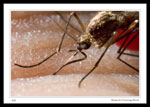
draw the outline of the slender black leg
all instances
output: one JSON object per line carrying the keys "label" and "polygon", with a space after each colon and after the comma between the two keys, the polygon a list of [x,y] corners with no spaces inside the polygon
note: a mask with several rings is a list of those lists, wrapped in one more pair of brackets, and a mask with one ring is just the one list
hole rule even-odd
{"label": "slender black leg", "polygon": [[[55,75],[61,70],[61,69],[70,64],[81,61],[85,60],[87,57],[87,55],[83,52],[79,52],[85,57],[78,59],[74,60],[66,63],[60,67],[57,71],[52,74]],[[78,54],[78,51],[73,55],[74,56]],[[74,50],[73,49],[73,51],[74,51]],[[70,52],[71,52],[71,51],[70,50]]]}
{"label": "slender black leg", "polygon": [[[118,53],[120,54],[123,48],[123,47],[129,38],[130,35],[127,35],[125,39],[121,45],[117,52]],[[139,57],[139,55],[132,54],[123,52],[122,54],[125,55],[136,57]]]}
{"label": "slender black leg", "polygon": [[81,84],[86,77],[93,72],[100,62],[104,56],[110,46],[112,42],[113,37],[112,39],[111,37],[111,41],[102,54],[98,60],[95,64],[93,68],[79,81],[78,87],[80,88]]}
{"label": "slender black leg", "polygon": [[56,47],[56,51],[47,57],[47,58],[36,64],[31,65],[27,66],[22,65],[18,64],[15,63],[14,65],[24,68],[29,68],[37,66],[41,64],[53,56],[59,52],[60,52],[61,48],[65,35],[67,31],[68,26],[72,17],[72,16],[75,14],[71,13],[68,21],[64,32],[62,37],[57,48]]}
{"label": "slender black leg", "polygon": [[[123,54],[126,49],[133,41],[134,39],[135,41],[135,39],[138,35],[138,33],[133,37],[132,38],[122,50],[122,52],[120,48],[118,51],[119,54],[117,58],[119,60],[131,68],[138,72],[140,71],[134,67],[126,62],[120,58],[122,56],[120,55],[124,55]],[[137,55],[134,55],[126,53],[126,55],[135,56],[137,57]],[[128,35],[128,37],[129,37],[129,36]],[[119,52],[119,50],[120,50],[120,51]]]}
{"label": "slender black leg", "polygon": [[[118,57],[116,58],[125,64],[138,72],[139,70],[134,67],[121,59],[121,57],[120,59],[121,55],[127,55],[136,57],[140,57],[137,55],[130,54],[128,53],[124,53],[124,52],[126,49],[132,42],[139,34],[139,30],[138,27],[136,29],[137,24],[138,25],[139,21],[138,20],[134,20],[128,28],[127,30],[122,33],[119,37],[120,38],[118,38],[114,41],[111,43],[113,44],[121,40],[126,37],[126,38],[117,52],[119,53]],[[127,44],[123,49],[124,44],[127,42],[127,41],[129,37],[132,33],[135,33],[133,32],[137,32],[133,38],[132,36],[132,38]]]}
{"label": "slender black leg", "polygon": [[[82,22],[78,16],[76,12],[72,12],[73,16],[75,17],[79,24],[82,30],[82,32],[78,29],[73,26],[74,25],[69,24],[70,28],[71,27],[80,33],[81,33],[85,32],[85,28]],[[56,12],[62,19],[64,22],[67,22],[63,16],[58,12]]]}
{"label": "slender black leg", "polygon": [[[51,21],[52,19],[54,23],[63,31],[64,31],[66,30],[62,28],[55,20],[51,18]],[[77,41],[77,39],[75,38],[67,32],[65,33],[75,41]]]}
{"label": "slender black leg", "polygon": [[[56,10],[56,15],[57,13],[66,24],[67,22],[67,21],[63,16],[62,14],[57,11]],[[82,31],[75,27],[71,24],[69,24],[69,26],[77,31],[77,32],[82,33]]]}
{"label": "slender black leg", "polygon": [[125,37],[126,37],[134,32],[138,31],[139,30],[138,27],[135,29],[134,28],[138,25],[139,21],[138,20],[134,20],[136,21],[133,21],[129,27],[128,26],[128,30],[127,28],[123,33],[120,34],[118,38],[117,38],[111,43],[113,44],[121,40]]}
{"label": "slender black leg", "polygon": [[128,40],[129,36],[128,34],[126,38],[127,39],[125,39],[120,47],[117,52],[117,53],[121,53],[120,52],[122,49],[127,40]]}
{"label": "slender black leg", "polygon": [[18,64],[15,63],[14,65],[24,68],[29,68],[37,66],[41,64],[50,58],[58,52],[55,52],[53,53],[45,59],[38,63],[33,65],[27,66],[22,65]]}
{"label": "slender black leg", "polygon": [[[57,75],[55,74],[57,73],[63,68],[67,65],[71,64],[72,63],[78,62],[86,59],[87,56],[86,55],[84,52],[79,51],[78,50],[72,57],[76,55],[77,53],[78,55],[78,51],[79,52],[83,55],[84,55],[84,57],[80,59],[75,60],[68,62],[67,60],[67,63],[66,63],[60,67],[57,71],[53,73],[53,75]],[[85,32],[85,28],[82,22],[78,16],[75,12],[72,12],[71,15],[75,17],[79,24],[83,32]],[[77,50],[70,50],[70,52],[76,51]],[[68,24],[69,26],[69,23]]]}

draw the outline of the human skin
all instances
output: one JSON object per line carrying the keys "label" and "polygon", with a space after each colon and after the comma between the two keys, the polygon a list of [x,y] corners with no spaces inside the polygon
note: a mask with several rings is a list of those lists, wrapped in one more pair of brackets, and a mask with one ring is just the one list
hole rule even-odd
{"label": "human skin", "polygon": [[[35,64],[47,57],[54,52],[59,42],[64,31],[53,21],[55,20],[64,30],[66,23],[54,12],[12,12],[11,29],[11,80],[11,95],[14,96],[139,96],[139,77],[137,72],[121,62],[115,58],[118,56],[117,51],[118,47],[116,45],[112,45],[99,64],[99,65],[82,83],[80,88],[78,87],[78,83],[83,76],[93,67],[95,63],[98,59],[105,48],[100,49],[93,46],[89,49],[84,51],[88,56],[86,60],[69,65],[64,68],[56,75],[52,75],[60,66],[64,64],[67,59],[74,53],[67,51],[71,49],[76,49],[76,42],[66,35],[63,43],[61,52],[51,58],[37,67],[29,68],[22,68],[14,65],[14,63],[25,65],[30,65]],[[89,21],[97,12],[80,12],[79,15],[85,26],[87,25]],[[126,56],[125,55],[121,57],[134,66],[137,67],[139,62],[137,58]],[[82,34],[69,27],[67,31],[68,33],[76,38]],[[76,20],[72,17],[71,23],[79,29],[81,29],[79,25]],[[64,12],[60,14],[63,14],[67,19],[69,15],[68,12]],[[81,55],[77,55],[74,59],[82,57]],[[137,54],[139,52],[134,52],[128,51],[128,52]]]}

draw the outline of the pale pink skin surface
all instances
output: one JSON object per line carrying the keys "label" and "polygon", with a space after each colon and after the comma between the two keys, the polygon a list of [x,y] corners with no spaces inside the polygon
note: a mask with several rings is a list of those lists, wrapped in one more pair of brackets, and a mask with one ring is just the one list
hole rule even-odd
{"label": "pale pink skin surface", "polygon": [[[98,66],[93,73],[86,78],[81,85],[81,88],[78,88],[78,83],[83,76],[93,67],[95,63],[98,59],[105,48],[99,49],[93,46],[89,49],[84,51],[88,56],[87,60],[80,62],[75,63],[67,66],[63,69],[55,76],[51,75],[73,54],[67,51],[71,49],[76,49],[76,44],[71,38],[66,35],[62,48],[61,52],[51,58],[42,64],[36,67],[30,68],[21,68],[13,65],[15,63],[25,65],[29,65],[37,63],[45,58],[55,50],[62,35],[63,31],[54,23],[53,19],[63,28],[65,28],[66,23],[64,23],[60,17],[54,13],[46,12],[12,12],[12,23],[11,51],[12,55],[11,56],[12,59],[11,64],[11,95],[14,96],[139,96],[139,78],[138,73],[121,62],[115,58],[118,56],[117,51],[118,47],[116,45],[112,45]],[[83,13],[79,14],[79,16],[83,22],[86,27],[89,21],[96,13],[90,13]],[[139,62],[137,58],[126,56],[121,57],[131,64],[138,68]],[[81,34],[69,27],[68,33],[77,38]],[[76,20],[72,17],[71,23],[78,28],[81,29],[79,25]],[[65,13],[65,18],[68,18],[69,15]],[[74,59],[81,57],[79,54]],[[137,51],[133,53],[138,53]]]}

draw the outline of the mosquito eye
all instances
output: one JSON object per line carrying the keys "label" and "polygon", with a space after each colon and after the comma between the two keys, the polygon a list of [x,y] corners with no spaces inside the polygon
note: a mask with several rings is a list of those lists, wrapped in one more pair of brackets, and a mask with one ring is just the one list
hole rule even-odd
{"label": "mosquito eye", "polygon": [[79,45],[77,47],[78,50],[87,49],[91,46],[91,43],[87,42],[83,42],[79,43]]}

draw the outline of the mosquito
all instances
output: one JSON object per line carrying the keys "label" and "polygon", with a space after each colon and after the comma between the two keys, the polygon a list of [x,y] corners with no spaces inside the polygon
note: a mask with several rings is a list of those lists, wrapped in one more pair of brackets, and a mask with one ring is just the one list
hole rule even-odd
{"label": "mosquito", "polygon": [[[24,68],[29,68],[37,66],[41,64],[53,56],[60,52],[61,48],[64,38],[67,33],[68,26],[70,25],[70,21],[72,17],[75,17],[81,28],[84,33],[80,36],[79,36],[77,40],[72,37],[71,35],[67,35],[70,36],[75,42],[76,40],[77,48],[74,50],[69,50],[69,52],[74,52],[74,54],[60,67],[57,71],[52,74],[55,75],[61,70],[61,69],[70,64],[81,61],[87,59],[87,55],[82,51],[88,49],[92,46],[90,45],[96,45],[100,49],[101,47],[105,47],[105,49],[98,59],[94,66],[89,71],[79,82],[78,85],[79,88],[81,85],[81,84],[86,77],[94,71],[99,64],[102,59],[110,46],[119,41],[123,39],[125,39],[124,40],[117,52],[119,54],[117,57],[117,59],[136,71],[139,72],[139,70],[121,59],[121,55],[123,55],[123,54],[132,56],[139,57],[138,55],[128,54],[130,53],[124,53],[124,52],[135,39],[136,38],[139,36],[139,12],[137,11],[100,11],[102,12],[98,12],[90,21],[86,29],[76,12],[71,12],[68,20],[63,34],[60,41],[59,42],[58,46],[54,52],[45,59],[38,63],[33,65],[27,66],[22,65],[14,63],[16,64],[14,65]],[[74,60],[71,59],[78,54],[80,53],[83,57],[82,58]],[[123,32],[121,34],[117,35],[118,29],[119,29],[122,28],[123,30]],[[134,35],[129,41],[129,36],[134,33]],[[125,44],[126,42],[126,46]]]}

